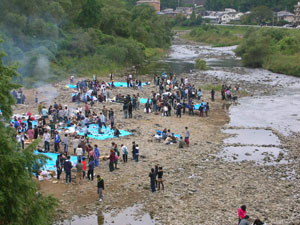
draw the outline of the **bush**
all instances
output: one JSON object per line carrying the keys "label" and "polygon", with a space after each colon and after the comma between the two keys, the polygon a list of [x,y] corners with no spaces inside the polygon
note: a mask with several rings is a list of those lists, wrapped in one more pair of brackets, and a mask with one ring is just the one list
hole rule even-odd
{"label": "bush", "polygon": [[207,70],[207,68],[206,61],[202,59],[198,58],[199,59],[196,59],[195,69],[203,70]]}

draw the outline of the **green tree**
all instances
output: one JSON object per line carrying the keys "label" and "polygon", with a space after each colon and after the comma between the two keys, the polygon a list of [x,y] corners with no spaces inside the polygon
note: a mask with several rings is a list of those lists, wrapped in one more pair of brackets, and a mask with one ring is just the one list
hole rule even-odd
{"label": "green tree", "polygon": [[86,28],[98,28],[100,24],[101,20],[101,10],[103,6],[100,0],[87,0],[87,1],[82,7],[82,9],[77,18],[77,22],[81,27]]}
{"label": "green tree", "polygon": [[12,110],[11,106],[14,104],[14,100],[10,93],[11,90],[16,88],[19,86],[12,82],[13,77],[17,75],[14,67],[8,67],[3,65],[2,58],[4,54],[1,52],[0,59],[0,105],[2,112],[0,127],[1,136],[0,137],[0,224],[17,225],[45,225],[50,224],[53,217],[54,209],[56,202],[54,198],[50,197],[45,197],[38,193],[38,189],[36,184],[33,179],[34,168],[38,170],[45,162],[45,158],[36,155],[32,152],[36,145],[32,145],[24,150],[22,150],[15,140],[15,130],[6,126],[4,121],[8,120],[12,114]]}

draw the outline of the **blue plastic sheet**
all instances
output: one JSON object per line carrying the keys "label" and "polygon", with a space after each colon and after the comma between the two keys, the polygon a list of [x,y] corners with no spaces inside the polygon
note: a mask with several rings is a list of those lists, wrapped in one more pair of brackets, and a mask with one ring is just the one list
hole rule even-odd
{"label": "blue plastic sheet", "polygon": [[77,86],[76,85],[68,84],[65,86],[69,88],[77,89]]}
{"label": "blue plastic sheet", "polygon": [[207,104],[204,103],[200,103],[202,104],[198,104],[194,105],[194,109],[199,110],[200,106],[203,105],[204,107],[203,106],[203,111],[205,111],[205,105]]}
{"label": "blue plastic sheet", "polygon": [[[148,100],[149,99],[141,98],[140,99],[140,103],[142,104],[146,104]],[[149,101],[151,104],[151,99]]]}
{"label": "blue plastic sheet", "polygon": [[[99,125],[95,124],[90,124],[88,130],[89,133],[88,136],[90,138],[98,140],[103,140],[113,138],[117,138],[112,134],[114,134],[114,130],[111,130],[110,128],[102,126],[101,131],[104,134],[99,134]],[[121,134],[119,135],[120,137],[125,136],[127,136],[133,134],[129,132],[124,130],[119,130]],[[77,135],[84,136],[85,133],[87,128],[85,125],[85,127],[80,129]],[[68,129],[68,127],[65,127],[65,129]]]}
{"label": "blue plastic sheet", "polygon": [[[50,171],[56,170],[56,161],[59,154],[57,153],[42,153],[37,151],[33,152],[37,155],[44,155],[50,158],[51,159],[48,159],[46,163],[42,169],[47,170],[52,170]],[[71,156],[70,160],[74,165],[77,164],[77,157],[75,156]]]}
{"label": "blue plastic sheet", "polygon": [[[127,87],[127,82],[114,82],[114,86],[117,87]],[[148,85],[146,83],[142,83],[142,86]],[[109,82],[110,87],[112,84],[112,82]]]}

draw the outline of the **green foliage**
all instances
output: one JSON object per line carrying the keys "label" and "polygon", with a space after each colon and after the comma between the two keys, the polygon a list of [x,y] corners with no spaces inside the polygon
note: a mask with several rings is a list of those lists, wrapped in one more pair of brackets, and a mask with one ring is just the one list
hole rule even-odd
{"label": "green foliage", "polygon": [[211,91],[213,89],[217,92],[218,91],[219,93],[222,89],[222,85],[218,85],[206,84],[208,85],[204,85],[203,87],[200,87],[204,90]]}
{"label": "green foliage", "polygon": [[216,47],[228,46],[237,45],[241,42],[242,38],[242,34],[245,33],[248,28],[240,27],[223,27],[212,25],[206,24],[204,24],[199,27],[193,29],[189,34],[187,38],[191,39],[198,42],[208,43],[211,44]]}
{"label": "green foliage", "polygon": [[300,40],[295,37],[291,37],[288,36],[284,37],[278,42],[278,47],[280,52],[285,55],[293,55],[299,52],[300,48],[299,41]]}
{"label": "green foliage", "polygon": [[259,6],[252,9],[250,14],[242,16],[241,21],[242,24],[267,24],[272,22],[273,17],[273,13],[271,9],[265,6]]}
{"label": "green foliage", "polygon": [[100,24],[101,16],[101,8],[103,7],[100,1],[101,0],[87,0],[85,4],[82,5],[82,9],[78,16],[77,21],[77,22],[81,27],[86,28],[98,28]]}
{"label": "green foliage", "polygon": [[12,96],[9,92],[19,86],[11,82],[12,80],[17,74],[15,68],[4,66],[2,60],[3,53],[0,58],[0,104],[3,115],[2,121],[0,123],[0,130],[1,134],[0,139],[0,219],[1,224],[17,225],[21,224],[28,225],[45,225],[50,224],[53,218],[54,208],[56,205],[56,200],[51,197],[45,197],[38,193],[37,185],[33,180],[32,173],[37,170],[46,162],[46,158],[34,154],[32,150],[36,148],[37,142],[30,146],[24,150],[22,150],[15,140],[15,130],[5,126],[4,121],[9,119],[12,114],[12,110],[11,106],[15,103]]}
{"label": "green foliage", "polygon": [[242,43],[236,50],[236,54],[242,58],[243,65],[251,67],[263,67],[270,70],[274,72],[281,73],[289,75],[300,76],[300,67],[299,63],[300,59],[300,32],[297,30],[291,30],[279,29],[266,28],[260,29],[253,30],[245,35],[244,39]]}
{"label": "green foliage", "polygon": [[198,58],[199,59],[196,59],[195,69],[203,70],[207,70],[207,68],[206,61],[202,59]]}
{"label": "green foliage", "polygon": [[206,0],[205,5],[206,9],[211,10],[223,10],[226,8],[233,8],[240,11],[245,12],[249,11],[253,8],[257,7],[258,6],[265,6],[270,8],[275,11],[288,10],[292,12],[293,12],[294,8],[294,4],[295,6],[299,0]]}
{"label": "green foliage", "polygon": [[122,68],[143,63],[148,55],[155,56],[144,51],[148,48],[168,48],[171,42],[172,34],[171,29],[172,25],[169,17],[157,15],[152,7],[143,5],[137,7],[132,0],[55,0],[51,1],[45,0],[30,0],[26,1],[16,0],[1,0],[0,4],[2,11],[0,17],[0,28],[4,41],[1,46],[8,54],[3,60],[6,66],[17,60],[21,65],[18,71],[22,76],[18,80],[25,85],[32,85],[35,80],[50,81],[56,81],[64,79],[71,72],[78,75],[83,71],[78,66],[83,58],[92,60],[97,66],[86,60],[84,74],[97,74],[96,67],[100,73],[110,67],[107,62],[117,68]]}
{"label": "green foliage", "polygon": [[[13,97],[10,93],[11,90],[16,88],[19,87],[19,86],[11,82],[12,78],[16,76],[17,76],[17,74],[14,66],[6,67],[3,65],[2,57],[6,55],[0,51],[0,108],[2,112],[2,116],[6,119],[10,119],[9,118],[12,113],[12,110],[11,105],[15,102]],[[0,44],[2,42],[1,38],[0,40]]]}

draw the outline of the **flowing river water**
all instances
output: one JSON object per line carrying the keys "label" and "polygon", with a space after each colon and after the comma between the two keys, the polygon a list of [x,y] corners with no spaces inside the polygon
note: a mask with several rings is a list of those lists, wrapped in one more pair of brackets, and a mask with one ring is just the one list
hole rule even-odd
{"label": "flowing river water", "polygon": [[[271,165],[275,165],[275,160],[280,154],[284,154],[286,150],[280,148],[280,141],[278,137],[274,132],[275,131],[283,135],[289,135],[300,130],[300,80],[299,78],[273,73],[263,69],[250,69],[241,67],[241,60],[235,56],[234,51],[235,47],[213,48],[206,45],[182,44],[173,44],[169,55],[165,59],[153,62],[142,68],[137,71],[140,74],[160,74],[163,72],[172,72],[177,74],[186,73],[188,74],[194,69],[195,59],[199,57],[205,59],[210,69],[201,73],[201,75],[217,79],[225,84],[239,85],[252,94],[248,97],[240,98],[237,104],[232,104],[229,109],[230,122],[224,132],[233,136],[224,140],[224,148],[219,157],[233,162],[239,162],[245,160],[253,160],[258,164]],[[126,209],[116,214],[112,213],[82,217],[74,216],[71,220],[63,221],[62,224],[68,224],[72,225],[81,224],[97,225],[114,224],[147,224],[145,225],[157,224],[155,220],[151,218],[149,214],[145,214],[139,217],[135,216],[142,205],[137,205]],[[266,155],[267,156],[274,159],[270,162],[265,160]],[[282,160],[276,163],[289,163]]]}

